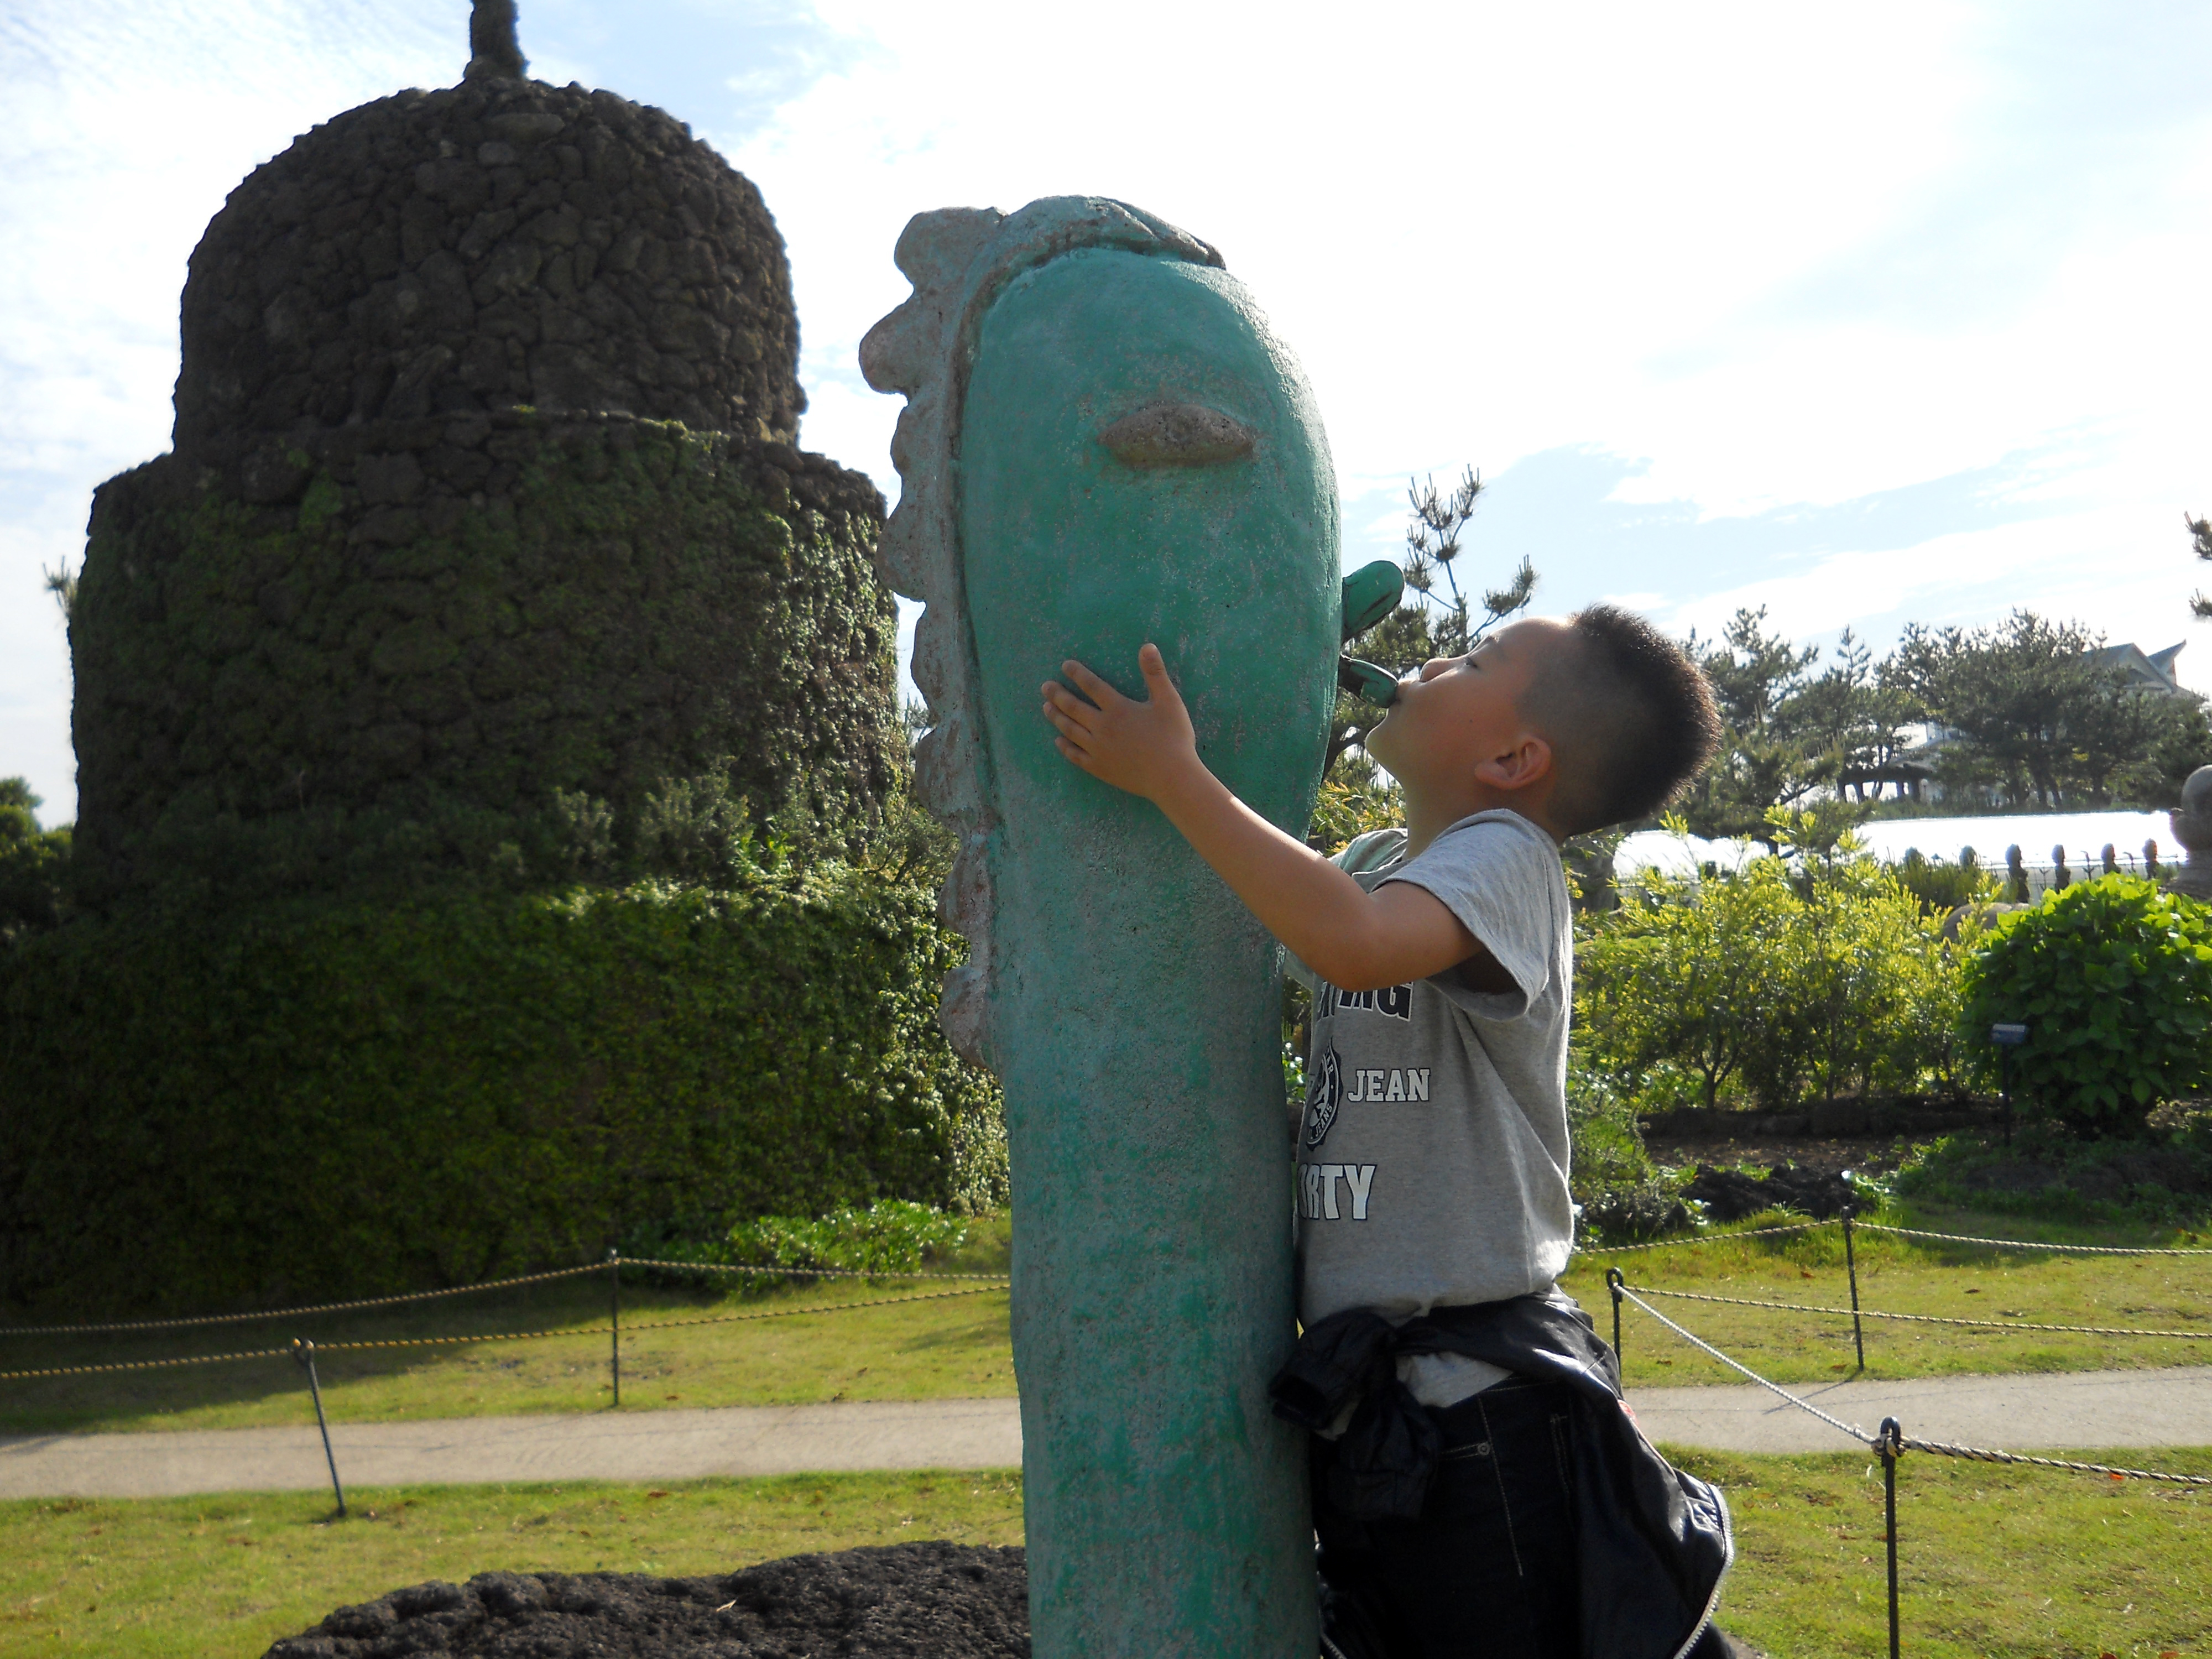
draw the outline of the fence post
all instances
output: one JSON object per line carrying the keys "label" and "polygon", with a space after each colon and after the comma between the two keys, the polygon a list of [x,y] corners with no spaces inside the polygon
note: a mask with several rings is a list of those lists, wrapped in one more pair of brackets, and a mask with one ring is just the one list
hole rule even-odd
{"label": "fence post", "polygon": [[1612,1301],[1613,1311],[1613,1346],[1618,1360],[1621,1352],[1621,1304],[1623,1297],[1623,1274],[1617,1267],[1609,1267],[1606,1272],[1606,1280]]}
{"label": "fence post", "polygon": [[1899,1612],[1896,1490],[1896,1466],[1901,1446],[1901,1427],[1897,1418],[1884,1418],[1880,1427],[1879,1451],[1884,1468],[1890,1659],[1899,1659]]}
{"label": "fence post", "polygon": [[313,1358],[313,1346],[311,1340],[295,1339],[293,1346],[295,1358],[307,1374],[336,1499],[337,1516],[347,1517],[346,1504],[337,1469],[324,1408],[320,1399],[319,1382]]}
{"label": "fence post", "polygon": [[620,1305],[619,1249],[611,1248],[608,1253],[611,1303],[611,1344],[610,1357],[612,1399],[611,1409],[619,1409],[620,1403],[619,1320]]}
{"label": "fence post", "polygon": [[1864,1371],[1865,1366],[1859,1291],[1856,1274],[1852,1224],[1855,1205],[1846,1202],[1841,1212],[1850,1293],[1855,1343],[1858,1370]]}

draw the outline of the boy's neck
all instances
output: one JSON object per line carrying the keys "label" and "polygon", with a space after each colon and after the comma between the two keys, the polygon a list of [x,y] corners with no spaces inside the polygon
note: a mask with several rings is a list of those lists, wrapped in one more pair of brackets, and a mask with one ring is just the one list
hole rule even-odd
{"label": "boy's neck", "polygon": [[1445,799],[1424,799],[1409,789],[1404,792],[1405,823],[1408,837],[1405,856],[1409,860],[1419,855],[1443,831],[1463,818],[1485,811],[1501,810],[1512,811],[1541,830],[1558,844],[1565,839],[1548,820],[1542,803],[1526,799],[1527,792],[1496,790],[1479,785]]}

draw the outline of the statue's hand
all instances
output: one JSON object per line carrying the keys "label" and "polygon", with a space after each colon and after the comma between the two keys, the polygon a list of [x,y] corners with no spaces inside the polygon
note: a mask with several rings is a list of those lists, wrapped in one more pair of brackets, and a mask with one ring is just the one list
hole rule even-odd
{"label": "statue's hand", "polygon": [[1053,680],[1042,687],[1044,716],[1059,732],[1055,744],[1063,757],[1092,775],[1119,788],[1157,802],[1202,765],[1197,756],[1194,732],[1185,705],[1169,677],[1158,647],[1146,642],[1139,653],[1139,663],[1149,698],[1141,703],[1125,696],[1081,663],[1072,659],[1063,663],[1063,672],[1083,696]]}

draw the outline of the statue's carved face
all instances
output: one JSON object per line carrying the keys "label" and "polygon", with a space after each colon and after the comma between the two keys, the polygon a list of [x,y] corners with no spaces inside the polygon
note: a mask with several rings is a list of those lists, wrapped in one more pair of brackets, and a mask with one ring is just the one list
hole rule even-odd
{"label": "statue's carved face", "polygon": [[1303,376],[1237,281],[1218,269],[1109,249],[1085,249],[1060,257],[1013,281],[985,317],[969,383],[959,455],[963,568],[991,747],[1007,811],[1050,803],[1109,822],[1151,811],[1061,761],[1035,709],[1035,687],[1075,656],[1131,695],[1143,695],[1134,658],[1142,641],[1157,641],[1191,709],[1203,757],[1243,798],[1277,823],[1302,832],[1333,703],[1340,601],[1336,496],[1324,435]]}

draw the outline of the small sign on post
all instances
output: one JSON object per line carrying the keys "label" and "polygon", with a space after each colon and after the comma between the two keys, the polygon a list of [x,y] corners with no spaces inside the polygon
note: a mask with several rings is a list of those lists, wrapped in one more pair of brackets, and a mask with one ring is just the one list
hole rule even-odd
{"label": "small sign on post", "polygon": [[1990,1041],[1999,1050],[2004,1143],[2008,1148],[2012,1145],[2013,1109],[2009,1087],[2009,1055],[2012,1049],[2025,1043],[2028,1038],[2029,1028],[2026,1024],[1999,1022],[1990,1026]]}

